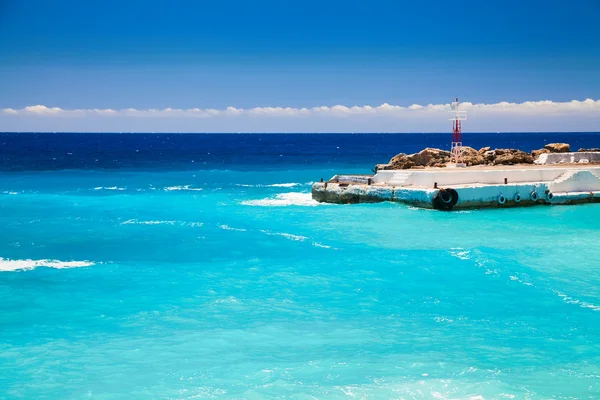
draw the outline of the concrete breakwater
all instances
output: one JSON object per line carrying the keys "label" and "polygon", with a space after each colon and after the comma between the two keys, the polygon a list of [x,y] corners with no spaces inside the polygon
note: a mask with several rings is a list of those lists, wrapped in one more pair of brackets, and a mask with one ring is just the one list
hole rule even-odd
{"label": "concrete breakwater", "polygon": [[328,181],[315,183],[312,188],[312,198],[320,202],[344,204],[381,202],[385,201],[400,202],[419,207],[446,210],[473,208],[509,207],[545,204],[573,204],[593,202],[600,202],[600,164],[596,164],[600,159],[600,152],[589,152],[563,153],[559,157],[545,153],[541,165],[532,164],[514,165],[481,165],[462,168],[436,168],[428,167],[416,169],[378,169],[374,175],[336,175]]}

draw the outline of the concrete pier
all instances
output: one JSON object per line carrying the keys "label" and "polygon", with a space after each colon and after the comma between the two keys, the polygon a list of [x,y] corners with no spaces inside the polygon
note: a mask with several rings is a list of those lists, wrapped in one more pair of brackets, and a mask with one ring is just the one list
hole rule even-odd
{"label": "concrete pier", "polygon": [[328,181],[315,183],[312,188],[312,195],[315,200],[322,202],[345,204],[390,201],[404,203],[419,207],[446,210],[476,208],[488,208],[526,206],[542,204],[573,204],[595,202],[600,202],[600,164],[570,164],[495,166],[481,166],[462,168],[435,168],[396,170],[382,170],[373,175],[337,175]]}

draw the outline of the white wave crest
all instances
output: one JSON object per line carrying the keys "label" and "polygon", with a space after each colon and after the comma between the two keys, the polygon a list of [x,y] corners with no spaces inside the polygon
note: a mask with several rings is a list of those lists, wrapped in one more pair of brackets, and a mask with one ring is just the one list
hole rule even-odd
{"label": "white wave crest", "polygon": [[290,240],[297,241],[304,241],[308,239],[308,237],[286,233],[283,233],[273,232],[265,230],[261,230],[261,232],[267,235],[272,236],[280,236]]}
{"label": "white wave crest", "polygon": [[4,191],[1,193],[11,195],[16,195],[20,194],[18,192],[10,191]]}
{"label": "white wave crest", "polygon": [[301,184],[299,183],[279,183],[275,184],[267,185],[267,187],[286,187],[286,188],[298,186]]}
{"label": "white wave crest", "polygon": [[184,185],[182,186],[172,186],[166,187],[165,186],[164,191],[201,191],[204,189],[200,188],[195,188],[189,187],[192,185]]}
{"label": "white wave crest", "polygon": [[48,259],[37,260],[27,259],[22,259],[16,260],[1,258],[0,256],[0,272],[27,270],[31,270],[38,267],[44,267],[60,269],[86,267],[94,265],[95,263],[88,261],[64,261]]}
{"label": "white wave crest", "polygon": [[257,206],[315,206],[322,204],[312,199],[311,193],[304,193],[293,192],[289,193],[284,193],[278,194],[274,197],[267,198],[258,200],[251,200],[241,202],[242,205]]}
{"label": "white wave crest", "polygon": [[200,227],[205,224],[201,222],[190,222],[170,220],[143,220],[131,219],[121,223],[121,225],[178,225],[183,226],[187,225],[193,227]]}
{"label": "white wave crest", "polygon": [[[242,187],[257,188],[274,187],[278,187],[289,188],[304,185],[300,183],[291,182],[293,183],[286,183],[264,184],[236,184],[236,186]],[[308,183],[305,185],[312,185],[312,183]]]}
{"label": "white wave crest", "polygon": [[583,308],[586,308],[591,309],[595,311],[600,311],[600,306],[584,301],[574,298],[566,294],[559,291],[554,291],[554,292],[558,297],[562,298],[563,301],[569,304],[577,305]]}
{"label": "white wave crest", "polygon": [[241,232],[245,232],[248,230],[241,228],[234,228],[227,225],[221,225],[218,227],[224,230],[235,231]]}
{"label": "white wave crest", "polygon": [[123,187],[111,186],[113,187],[95,187],[94,190],[106,190],[119,191],[123,191],[127,189]]}
{"label": "white wave crest", "polygon": [[135,219],[131,219],[121,223],[121,225],[128,225],[132,224],[139,225],[159,225],[163,224],[174,225],[177,221],[154,220],[146,221],[142,221]]}
{"label": "white wave crest", "polygon": [[449,251],[450,255],[451,255],[462,260],[469,260],[472,258],[469,250],[467,250],[460,248],[453,248]]}

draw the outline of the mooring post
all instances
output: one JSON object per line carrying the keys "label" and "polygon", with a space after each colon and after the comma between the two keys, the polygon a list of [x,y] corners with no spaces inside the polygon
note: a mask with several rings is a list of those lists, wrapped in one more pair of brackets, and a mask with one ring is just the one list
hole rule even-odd
{"label": "mooring post", "polygon": [[370,185],[371,185],[371,178],[368,178],[367,184]]}
{"label": "mooring post", "polygon": [[508,182],[507,178],[505,176],[504,180],[504,184],[507,184]]}
{"label": "mooring post", "polygon": [[324,182],[324,179],[322,178],[321,177],[320,182]]}

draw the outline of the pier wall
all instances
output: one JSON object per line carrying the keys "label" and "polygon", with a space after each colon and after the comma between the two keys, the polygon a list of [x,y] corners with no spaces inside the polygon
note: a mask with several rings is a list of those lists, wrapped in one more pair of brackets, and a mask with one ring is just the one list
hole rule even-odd
{"label": "pier wall", "polygon": [[432,208],[432,200],[438,190],[433,189],[415,188],[409,188],[386,186],[378,186],[359,184],[346,186],[346,185],[333,182],[318,182],[313,184],[312,189],[312,199],[323,202],[342,204],[371,203],[381,202],[385,201],[400,202],[426,208]]}
{"label": "pier wall", "polygon": [[[385,201],[400,202],[424,208],[456,209],[509,207],[542,204],[573,204],[591,202],[600,202],[600,167],[582,168],[532,168],[528,169],[474,170],[398,171],[381,171],[365,184],[363,179],[334,179],[328,182],[318,182],[313,185],[312,196],[316,201],[343,204],[380,202]],[[452,207],[440,208],[439,197],[445,189],[451,189],[455,193]]]}
{"label": "pier wall", "polygon": [[577,163],[600,163],[600,152],[570,152],[568,153],[553,153],[541,154],[538,159],[534,161],[536,164],[543,165],[554,164]]}
{"label": "pier wall", "polygon": [[[570,171],[577,171],[577,169],[565,167],[558,167],[556,168],[544,168],[481,170],[475,169],[471,170],[467,169],[447,170],[387,170],[379,171],[372,179],[373,182],[379,184],[388,184],[397,181],[403,182],[402,186],[433,187],[436,182],[440,186],[450,186],[476,184],[489,185],[504,183],[505,177],[509,183],[538,182],[548,182],[556,180],[564,174]],[[600,167],[593,167],[588,170],[600,178]]]}

